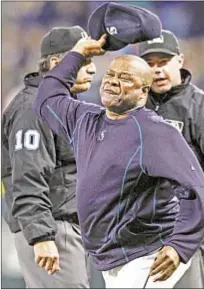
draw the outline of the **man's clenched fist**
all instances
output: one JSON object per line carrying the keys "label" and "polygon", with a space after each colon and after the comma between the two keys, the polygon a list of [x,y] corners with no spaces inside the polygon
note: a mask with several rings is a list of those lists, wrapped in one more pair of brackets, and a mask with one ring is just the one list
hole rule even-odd
{"label": "man's clenched fist", "polygon": [[71,51],[74,51],[79,53],[86,57],[90,58],[94,56],[96,56],[103,55],[105,52],[106,51],[102,48],[106,41],[107,36],[105,33],[104,36],[103,34],[99,40],[96,40],[89,38],[91,37],[84,39],[80,39],[72,49]]}

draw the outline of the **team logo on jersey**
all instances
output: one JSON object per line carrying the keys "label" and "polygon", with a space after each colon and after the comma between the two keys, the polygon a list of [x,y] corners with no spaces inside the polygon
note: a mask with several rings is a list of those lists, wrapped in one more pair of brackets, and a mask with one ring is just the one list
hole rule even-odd
{"label": "team logo on jersey", "polygon": [[102,130],[100,134],[97,139],[100,143],[101,142],[103,141],[105,136],[106,130]]}
{"label": "team logo on jersey", "polygon": [[106,27],[107,32],[111,35],[115,35],[118,34],[117,28],[114,26],[110,26],[112,27]]}
{"label": "team logo on jersey", "polygon": [[165,119],[165,121],[174,127],[181,133],[182,133],[184,125],[185,124],[181,121],[172,120],[168,119]]}

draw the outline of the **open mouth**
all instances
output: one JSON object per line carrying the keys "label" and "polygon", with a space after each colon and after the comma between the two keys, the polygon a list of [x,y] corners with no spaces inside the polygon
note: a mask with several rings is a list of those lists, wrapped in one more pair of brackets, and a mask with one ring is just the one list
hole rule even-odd
{"label": "open mouth", "polygon": [[168,82],[167,78],[158,78],[153,81],[154,83],[154,84],[158,85],[158,86],[167,84],[167,80]]}
{"label": "open mouth", "polygon": [[115,91],[111,89],[107,88],[103,90],[105,91],[103,92],[110,94],[116,95],[119,94]]}
{"label": "open mouth", "polygon": [[83,85],[84,84],[93,82],[92,81],[92,79],[83,79],[85,80],[78,81],[75,83]]}

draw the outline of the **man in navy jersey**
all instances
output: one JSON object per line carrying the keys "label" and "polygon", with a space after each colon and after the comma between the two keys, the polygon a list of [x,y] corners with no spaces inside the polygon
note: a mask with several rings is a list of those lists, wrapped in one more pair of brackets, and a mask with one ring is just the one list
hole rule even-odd
{"label": "man in navy jersey", "polygon": [[50,127],[54,132],[70,142],[74,149],[77,165],[77,204],[83,242],[85,247],[91,255],[96,269],[102,271],[108,288],[143,288],[146,284],[146,288],[172,288],[189,267],[192,257],[199,246],[204,236],[204,210],[203,206],[204,174],[194,154],[180,133],[152,111],[146,109],[141,105],[146,98],[152,82],[152,71],[145,61],[136,56],[124,55],[114,59],[104,77],[100,88],[101,100],[105,108],[95,105],[82,102],[71,97],[70,90],[76,78],[78,71],[83,64],[85,60],[104,53],[103,46],[106,40],[105,34],[99,40],[87,39],[78,41],[72,50],[66,54],[62,61],[46,75],[39,88],[34,107],[37,113]]}

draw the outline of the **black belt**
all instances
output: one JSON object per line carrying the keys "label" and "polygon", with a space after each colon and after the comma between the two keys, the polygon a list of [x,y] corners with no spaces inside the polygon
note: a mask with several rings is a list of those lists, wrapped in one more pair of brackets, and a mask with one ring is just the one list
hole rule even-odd
{"label": "black belt", "polygon": [[69,222],[70,223],[74,223],[78,225],[79,225],[79,222],[77,213],[73,213],[73,214],[62,216],[55,218],[56,220],[60,220]]}

